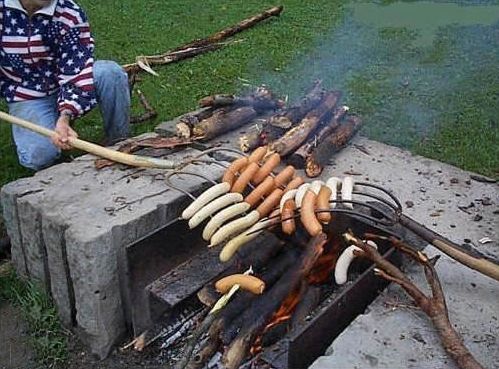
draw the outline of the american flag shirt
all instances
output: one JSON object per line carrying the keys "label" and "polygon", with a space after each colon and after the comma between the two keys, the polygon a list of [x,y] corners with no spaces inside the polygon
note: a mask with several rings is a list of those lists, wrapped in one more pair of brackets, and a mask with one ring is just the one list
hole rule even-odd
{"label": "american flag shirt", "polygon": [[58,111],[66,112],[76,117],[82,115],[92,109],[97,103],[93,78],[93,57],[94,43],[86,16],[80,7],[73,0],[55,0],[29,17],[19,0],[0,0],[0,93],[9,103],[36,99],[58,93]]}

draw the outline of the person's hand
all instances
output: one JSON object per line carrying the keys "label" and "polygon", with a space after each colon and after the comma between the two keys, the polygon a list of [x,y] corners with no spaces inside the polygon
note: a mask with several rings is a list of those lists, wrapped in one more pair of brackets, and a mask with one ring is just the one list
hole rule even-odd
{"label": "person's hand", "polygon": [[70,116],[62,113],[56,123],[55,132],[56,134],[52,136],[52,142],[58,147],[64,150],[68,150],[72,148],[69,142],[69,138],[78,138],[77,134],[70,126]]}

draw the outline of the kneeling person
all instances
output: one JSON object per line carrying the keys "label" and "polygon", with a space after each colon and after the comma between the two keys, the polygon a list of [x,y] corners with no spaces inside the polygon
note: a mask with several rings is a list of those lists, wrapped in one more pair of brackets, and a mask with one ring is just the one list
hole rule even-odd
{"label": "kneeling person", "polygon": [[93,61],[94,44],[85,12],[72,0],[0,0],[0,92],[7,102],[10,114],[56,131],[57,135],[51,140],[21,127],[13,126],[13,135],[20,164],[28,168],[39,170],[51,165],[60,155],[60,149],[70,149],[68,137],[77,137],[77,133],[69,126],[72,121],[99,105],[103,120],[107,142],[114,142],[129,135],[130,94],[127,75],[119,65],[110,61]]}

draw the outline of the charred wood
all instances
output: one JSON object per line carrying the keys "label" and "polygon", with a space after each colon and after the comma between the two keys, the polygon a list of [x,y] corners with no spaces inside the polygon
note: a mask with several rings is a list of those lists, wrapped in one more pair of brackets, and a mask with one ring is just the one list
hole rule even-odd
{"label": "charred wood", "polygon": [[235,369],[239,367],[246,357],[254,340],[262,331],[270,318],[280,306],[282,302],[290,293],[298,288],[313,266],[322,253],[327,239],[325,234],[322,233],[311,239],[298,263],[296,268],[292,268],[286,272],[272,288],[253,303],[250,308],[244,312],[245,322],[236,338],[231,343],[224,354],[222,360],[227,369]]}
{"label": "charred wood", "polygon": [[265,87],[259,87],[256,92],[248,96],[242,97],[229,94],[219,94],[206,97],[200,100],[199,105],[203,107],[211,107],[215,108],[229,106],[233,106],[237,107],[242,106],[252,106],[258,113],[268,110],[275,110],[283,107],[283,101],[277,100],[269,89]]}
{"label": "charred wood", "polygon": [[307,157],[310,156],[315,147],[327,137],[336,129],[340,126],[342,120],[348,112],[348,106],[341,106],[335,110],[335,112],[331,115],[330,119],[325,122],[319,129],[316,134],[312,135],[307,141],[306,143],[301,146],[288,158],[288,162],[293,165],[297,168],[304,169]]}
{"label": "charred wood", "polygon": [[317,128],[320,124],[321,120],[325,118],[327,114],[331,112],[336,105],[340,97],[340,92],[328,92],[319,105],[305,116],[297,126],[286,132],[284,136],[273,142],[270,147],[270,149],[278,153],[282,156],[288,155],[298,149]]}
{"label": "charred wood", "polygon": [[192,131],[194,138],[202,140],[209,140],[235,129],[253,120],[258,115],[253,107],[241,107],[234,110],[226,112],[222,110],[222,111],[215,113],[210,117],[194,125]]}
{"label": "charred wood", "polygon": [[240,138],[240,147],[243,152],[248,152],[260,146],[266,145],[279,138],[290,128],[301,121],[309,111],[316,107],[320,103],[324,96],[325,92],[321,85],[321,81],[316,81],[312,87],[301,100],[299,103],[281,112],[277,113],[270,117],[262,124]]}
{"label": "charred wood", "polygon": [[354,116],[348,118],[342,125],[325,137],[312,151],[306,159],[305,170],[307,176],[313,178],[319,176],[330,160],[332,155],[343,148],[353,137],[360,128],[361,124],[361,118]]}

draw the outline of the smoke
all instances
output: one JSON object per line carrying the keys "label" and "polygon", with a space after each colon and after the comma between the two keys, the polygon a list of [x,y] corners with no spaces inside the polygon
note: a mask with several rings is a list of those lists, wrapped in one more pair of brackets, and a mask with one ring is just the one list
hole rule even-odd
{"label": "smoke", "polygon": [[497,70],[499,63],[499,6],[486,5],[474,6],[462,6],[450,3],[426,3],[416,2],[385,5],[367,4],[354,4],[346,9],[343,18],[329,34],[323,35],[312,52],[295,60],[285,70],[261,77],[264,83],[290,94],[291,99],[297,99],[315,79],[322,79],[326,87],[344,91],[344,100],[351,108],[351,112],[358,113],[366,123],[364,133],[392,144],[409,147],[435,132],[442,121],[459,112],[466,97],[494,87],[499,81]]}

